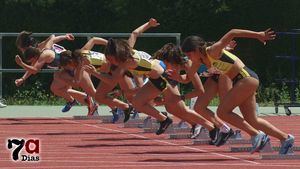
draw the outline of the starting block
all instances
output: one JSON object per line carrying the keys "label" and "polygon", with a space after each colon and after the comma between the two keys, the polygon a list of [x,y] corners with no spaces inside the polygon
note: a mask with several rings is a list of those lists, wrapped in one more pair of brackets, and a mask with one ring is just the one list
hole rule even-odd
{"label": "starting block", "polygon": [[[169,139],[191,139],[192,134],[191,134],[189,130],[189,133],[177,133],[173,134],[175,133],[169,135]],[[208,132],[205,128],[202,127],[200,133],[195,139],[209,139]]]}
{"label": "starting block", "polygon": [[300,159],[300,155],[299,154],[297,155],[290,154],[284,155],[275,154],[277,155],[274,154],[274,155],[261,154],[263,155],[260,155],[260,159],[263,160],[298,160]]}
{"label": "starting block", "polygon": [[[166,133],[185,133],[190,132],[191,129],[189,128],[182,128],[174,127],[178,125],[174,124],[171,124],[165,132]],[[144,133],[154,133],[158,130],[159,126],[157,123],[157,127],[148,128],[144,128]]]}
{"label": "starting block", "polygon": [[177,126],[179,128],[189,128],[189,127],[188,123],[184,121],[180,121]]}
{"label": "starting block", "polygon": [[[227,141],[228,144],[251,144],[251,140],[246,140],[242,138],[241,132],[240,130],[236,130],[234,133],[234,135],[230,137]],[[197,139],[200,139],[198,140],[194,140],[193,143],[195,145],[206,145],[210,143],[211,141],[208,135],[207,136],[206,138],[201,137]]]}
{"label": "starting block", "polygon": [[[275,152],[279,151],[280,147],[276,146],[271,146],[270,141],[260,152],[265,153],[271,153],[275,151],[277,151]],[[230,150],[232,152],[250,152],[252,149],[252,147],[231,147]],[[296,151],[300,151],[300,147],[296,147],[297,146],[293,147],[293,148],[289,150],[288,154],[293,154],[295,150]]]}
{"label": "starting block", "polygon": [[209,145],[211,141],[210,139],[196,139],[198,140],[193,140],[193,145]]}
{"label": "starting block", "polygon": [[124,123],[124,128],[151,128],[155,126],[158,126],[158,124],[156,124],[156,120],[154,119],[148,118],[148,117],[146,118],[140,118],[134,119],[130,119],[128,122]]}
{"label": "starting block", "polygon": [[251,144],[251,140],[249,139],[250,140],[240,139],[230,139],[226,142],[229,144]]}
{"label": "starting block", "polygon": [[251,144],[251,139],[247,140],[242,138],[241,131],[242,130],[235,130],[234,135],[229,138],[227,142],[229,144]]}
{"label": "starting block", "polygon": [[235,134],[231,136],[230,139],[235,140],[242,140],[243,139],[241,134],[241,130],[235,130],[234,133]]}
{"label": "starting block", "polygon": [[92,116],[86,116],[88,115],[83,116],[85,115],[81,116],[73,116],[73,119],[76,120],[100,120],[101,118],[101,117],[98,113],[98,111],[95,111]]}
{"label": "starting block", "polygon": [[169,139],[189,139],[192,135],[189,133],[181,133],[177,134],[169,134]]}

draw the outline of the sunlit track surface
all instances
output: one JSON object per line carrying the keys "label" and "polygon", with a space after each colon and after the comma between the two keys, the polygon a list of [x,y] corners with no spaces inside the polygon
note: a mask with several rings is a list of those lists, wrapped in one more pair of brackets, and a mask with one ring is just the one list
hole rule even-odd
{"label": "sunlit track surface", "polygon": [[[51,118],[39,119],[30,118],[26,119],[1,119],[0,122],[0,143],[2,146],[0,153],[0,168],[205,168],[216,169],[229,168],[233,169],[252,168],[300,168],[300,160],[261,160],[259,154],[250,155],[248,152],[231,153],[229,144],[219,147],[204,145],[193,145],[190,139],[175,140],[169,139],[167,134],[159,136],[152,133],[143,133],[142,129],[134,128],[123,128],[121,124],[104,124],[97,120],[75,120],[71,118]],[[36,162],[24,161],[14,162],[11,158],[11,151],[7,149],[7,140],[12,138],[23,138],[28,139],[32,138],[40,140],[40,161]],[[275,117],[264,117],[283,130],[296,136],[296,145],[300,145],[298,140],[300,133],[300,116],[293,116],[291,117],[283,116]],[[279,141],[271,137],[272,143],[275,147],[279,145]],[[242,136],[246,139],[250,137],[242,132]]]}

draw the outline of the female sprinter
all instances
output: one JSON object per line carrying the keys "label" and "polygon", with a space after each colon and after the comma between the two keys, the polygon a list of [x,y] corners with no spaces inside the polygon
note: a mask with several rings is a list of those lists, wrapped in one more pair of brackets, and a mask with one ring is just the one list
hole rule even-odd
{"label": "female sprinter", "polygon": [[[94,45],[106,45],[107,40],[100,38],[94,37],[87,42],[83,48],[76,50],[72,53],[70,51],[62,53],[67,53],[61,56],[61,65],[62,66],[73,71],[74,76],[66,75],[63,78],[68,85],[80,87],[94,98],[100,103],[108,105],[112,110],[116,107],[123,109],[126,112],[131,110],[129,105],[115,98],[108,97],[108,93],[111,92],[115,85],[107,83],[100,83],[96,91],[93,84],[90,79],[90,74],[81,68],[89,65],[95,67],[97,72],[107,73],[111,73],[111,68],[110,64],[102,53],[91,51]],[[132,85],[130,86],[131,79],[125,75],[124,78],[118,82],[122,89],[126,92],[126,87],[130,88]],[[73,90],[68,90],[69,94],[75,98],[82,99],[83,96],[79,94]],[[113,117],[113,122],[117,122],[117,117]],[[126,121],[130,118],[126,117]],[[130,114],[129,112],[125,114]]]}
{"label": "female sprinter", "polygon": [[[23,31],[18,37],[16,42],[18,49],[23,52],[24,50],[24,58],[26,62],[32,65],[25,64],[22,59],[17,55],[16,58],[16,63],[26,70],[26,72],[23,77],[15,81],[16,85],[19,86],[24,83],[25,80],[33,74],[35,74],[45,65],[51,68],[57,68],[61,66],[59,65],[60,59],[60,55],[65,49],[61,46],[54,44],[63,40],[74,40],[74,36],[70,34],[67,34],[63,36],[56,36],[52,35],[46,40],[39,44],[35,43],[34,38],[30,36],[31,34]],[[70,110],[72,106],[78,102],[66,92],[70,87],[69,85],[65,85],[60,77],[64,74],[71,73],[65,70],[62,70],[54,73],[54,78],[51,85],[51,91],[55,94],[67,100],[68,102],[61,112],[66,112]],[[85,102],[79,101],[83,104],[87,104],[90,112],[94,106],[92,102],[90,97],[86,96]]]}
{"label": "female sprinter", "polygon": [[[218,71],[213,68],[207,69],[207,67],[203,64],[199,66],[193,66],[198,68],[197,72],[199,72],[199,69],[206,69],[201,71],[200,76],[205,78],[205,81],[203,83],[204,91],[205,92],[200,94],[197,98],[194,108],[195,111],[208,120],[214,124],[220,131],[219,130],[216,139],[211,143],[217,146],[221,146],[221,145],[225,144],[226,140],[231,137],[234,133],[232,129],[227,125],[211,111],[208,107],[209,104],[211,100],[215,97],[218,92],[218,84],[214,79],[219,76],[219,71]],[[180,76],[179,71],[168,71],[168,73],[169,77],[178,81],[182,83],[186,83],[190,82],[190,79],[185,75],[181,75]],[[232,41],[226,46],[226,50],[230,50],[230,51],[234,49],[236,45],[236,41]],[[194,71],[191,71],[192,65],[196,65],[194,61],[193,64],[185,65],[185,72],[190,72],[194,73]]]}
{"label": "female sprinter", "polygon": [[[132,85],[132,80],[128,77],[127,76],[128,72],[124,73],[126,71],[124,71],[122,76],[115,78],[115,74],[118,74],[118,69],[114,70],[109,74],[101,74],[96,70],[94,66],[90,65],[91,66],[87,65],[83,67],[85,68],[84,69],[96,77],[103,81],[98,87],[97,90],[96,100],[99,102],[116,107],[122,107],[129,111],[124,111],[125,116],[124,121],[125,122],[129,120],[130,114],[132,110],[133,109],[131,105],[124,103],[120,102],[119,100],[115,99],[112,100],[111,98],[107,97],[107,93],[113,90],[114,87],[119,83],[121,88],[124,92],[127,99],[128,99],[130,102],[132,97],[141,86],[143,86],[143,82],[144,76],[142,75],[133,75],[137,87],[135,89]],[[148,29],[152,27],[157,27],[159,24],[155,19],[151,18],[148,22],[140,26],[133,31],[130,36],[128,40],[128,42],[131,48],[133,48],[136,42],[137,37],[142,33]],[[147,59],[149,59],[152,57],[148,54],[143,56]],[[163,115],[158,115],[160,119],[164,119],[167,118]],[[111,65],[111,67],[117,68],[116,67],[116,66],[111,63],[109,59],[107,59]]]}
{"label": "female sprinter", "polygon": [[[209,131],[210,138],[212,139],[212,143],[214,143],[216,139],[218,128],[217,128],[201,116],[194,111],[187,108],[182,100],[192,98],[196,96],[202,97],[204,90],[200,79],[196,71],[191,80],[196,90],[183,96],[179,97],[180,95],[179,91],[177,86],[171,84],[168,88],[165,93],[165,104],[167,108],[170,107],[175,109],[171,112],[175,112],[174,116],[175,115],[185,120],[191,124],[203,124]],[[187,72],[191,65],[191,61],[184,57],[180,49],[173,44],[169,43],[162,48],[155,54],[155,58],[162,61],[166,64],[167,70],[166,72],[174,71],[179,72],[183,70]],[[229,134],[225,134],[221,135],[220,134],[218,139],[225,143],[229,139],[231,135]],[[233,131],[226,125],[221,122],[219,126],[228,128],[225,133],[229,133]],[[207,124],[211,124],[208,127]],[[174,108],[174,103],[176,104]]]}
{"label": "female sprinter", "polygon": [[[221,74],[217,80],[219,84],[220,104],[217,110],[217,114],[220,118],[233,125],[245,131],[252,136],[254,136],[252,153],[261,150],[269,140],[269,138],[264,132],[279,139],[283,143],[279,151],[280,154],[286,154],[293,145],[294,143],[294,137],[291,135],[283,132],[265,120],[256,116],[255,104],[256,104],[255,94],[259,84],[258,76],[253,71],[246,67],[242,61],[237,57],[224,49],[228,43],[235,38],[239,37],[250,38],[254,38],[259,40],[265,44],[266,41],[275,39],[275,33],[269,29],[263,32],[256,32],[244,30],[233,29],[223,36],[220,40],[213,44],[205,42],[203,39],[197,36],[190,36],[185,39],[182,45],[182,50],[192,61],[194,65],[192,70],[196,70],[200,64],[204,64],[208,67],[213,67],[219,70]],[[244,118],[243,118],[231,111],[238,105]]]}

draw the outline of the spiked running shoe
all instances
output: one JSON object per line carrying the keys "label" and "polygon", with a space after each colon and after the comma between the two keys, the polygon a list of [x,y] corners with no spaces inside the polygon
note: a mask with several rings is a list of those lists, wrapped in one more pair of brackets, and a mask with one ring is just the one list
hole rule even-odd
{"label": "spiked running shoe", "polygon": [[196,139],[200,134],[203,128],[202,126],[197,124],[196,126],[195,124],[194,132],[192,134],[191,139]]}
{"label": "spiked running shoe", "polygon": [[209,145],[215,145],[216,140],[217,142],[219,132],[219,128],[215,127],[213,130],[209,131],[209,136],[211,140],[209,143]]}
{"label": "spiked running shoe", "polygon": [[67,103],[61,111],[64,113],[69,111],[74,105],[78,104],[78,103],[75,99],[71,102],[67,102]]}
{"label": "spiked running shoe", "polygon": [[124,123],[126,123],[130,118],[130,114],[132,113],[133,109],[134,108],[130,105],[129,104],[129,108],[125,109],[124,112]]}
{"label": "spiked running shoe", "polygon": [[93,114],[97,112],[98,114],[97,108],[98,110],[98,104],[95,102],[94,101],[88,94],[85,100],[86,104],[87,102],[88,108],[88,112],[87,116],[90,116],[95,115]]}
{"label": "spiked running shoe", "polygon": [[285,141],[281,142],[281,146],[279,151],[279,155],[280,154],[284,155],[288,153],[291,148],[293,147],[294,143],[294,136],[289,134],[287,139]]}
{"label": "spiked running shoe", "polygon": [[224,145],[231,136],[234,135],[234,131],[231,129],[230,128],[229,132],[225,133],[223,132],[219,132],[218,137],[215,143],[216,146],[218,147]]}
{"label": "spiked running shoe", "polygon": [[252,154],[259,151],[264,148],[266,144],[270,141],[270,139],[264,132],[260,131],[259,134],[256,135],[252,141],[254,142],[252,142],[252,146],[253,146],[251,151],[249,152]]}
{"label": "spiked running shoe", "polygon": [[0,108],[3,108],[7,106],[7,104],[6,106],[3,102],[5,101],[1,100],[0,101]]}
{"label": "spiked running shoe", "polygon": [[165,132],[165,131],[169,126],[170,125],[173,123],[173,120],[167,116],[167,117],[164,121],[160,122],[160,126],[156,133],[156,135],[159,135]]}

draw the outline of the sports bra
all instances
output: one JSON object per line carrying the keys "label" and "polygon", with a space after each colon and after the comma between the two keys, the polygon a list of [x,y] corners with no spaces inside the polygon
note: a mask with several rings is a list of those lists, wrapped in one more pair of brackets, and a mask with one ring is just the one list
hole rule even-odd
{"label": "sports bra", "polygon": [[47,64],[48,67],[53,68],[60,67],[60,53],[62,53],[62,52],[67,50],[62,46],[55,44],[54,43],[50,49],[48,48],[43,49],[43,51],[47,50],[51,50],[55,53],[55,57],[53,61],[52,62]]}
{"label": "sports bra", "polygon": [[214,67],[223,72],[226,73],[231,69],[235,62],[238,58],[233,54],[225,50],[223,50],[222,55],[219,59],[216,59],[212,57],[207,54],[208,60],[210,61],[210,65],[213,67]]}

